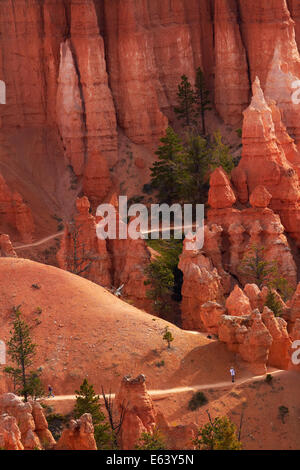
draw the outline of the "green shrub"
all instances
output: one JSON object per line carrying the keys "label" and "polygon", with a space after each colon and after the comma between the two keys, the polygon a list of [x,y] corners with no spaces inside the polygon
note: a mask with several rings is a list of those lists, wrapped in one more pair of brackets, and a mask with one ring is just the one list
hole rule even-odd
{"label": "green shrub", "polygon": [[236,426],[226,417],[218,417],[208,423],[198,430],[197,437],[193,442],[194,445],[197,450],[241,450],[242,445],[238,438],[236,431]]}
{"label": "green shrub", "polygon": [[202,392],[196,392],[193,396],[189,402],[188,407],[189,410],[194,411],[196,410],[207,403],[208,401],[204,393]]}
{"label": "green shrub", "polygon": [[265,381],[267,382],[265,383],[271,384],[273,380],[273,376],[271,374],[267,374],[266,377]]}
{"label": "green shrub", "polygon": [[135,448],[137,450],[165,450],[166,448],[165,438],[164,437],[161,433],[158,428],[155,428],[153,432],[154,433],[148,433],[146,432],[142,433],[141,437],[138,442]]}
{"label": "green shrub", "polygon": [[52,413],[47,415],[46,416],[46,417],[48,424],[49,429],[53,436],[56,441],[58,441],[61,436],[63,429],[69,421],[70,419],[70,415],[64,415],[57,413]]}
{"label": "green shrub", "polygon": [[285,418],[288,414],[289,413],[289,409],[286,406],[282,405],[278,407],[279,415],[280,420],[281,418],[282,423],[285,423]]}
{"label": "green shrub", "polygon": [[158,367],[159,368],[164,366],[165,365],[165,361],[163,359],[162,361],[155,363],[156,367]]}
{"label": "green shrub", "polygon": [[282,311],[282,306],[280,302],[277,298],[275,292],[270,289],[269,288],[266,300],[265,305],[266,306],[274,313],[275,317],[279,317],[281,315]]}

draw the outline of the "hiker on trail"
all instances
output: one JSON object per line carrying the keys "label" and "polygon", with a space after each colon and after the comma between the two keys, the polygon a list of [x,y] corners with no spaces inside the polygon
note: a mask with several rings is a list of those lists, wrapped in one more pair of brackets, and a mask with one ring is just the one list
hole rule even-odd
{"label": "hiker on trail", "polygon": [[50,396],[54,397],[53,390],[52,386],[50,385],[48,385],[48,389],[49,395],[48,393],[48,398],[50,398]]}
{"label": "hiker on trail", "polygon": [[231,376],[233,384],[235,381],[235,370],[233,366],[231,366],[230,371]]}

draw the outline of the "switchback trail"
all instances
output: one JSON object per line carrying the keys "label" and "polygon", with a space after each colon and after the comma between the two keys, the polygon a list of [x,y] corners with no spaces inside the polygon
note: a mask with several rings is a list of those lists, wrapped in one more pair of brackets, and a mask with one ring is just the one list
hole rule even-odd
{"label": "switchback trail", "polygon": [[36,247],[53,239],[57,237],[59,237],[63,235],[64,231],[61,231],[43,238],[36,242],[35,242],[28,244],[16,246],[14,246],[14,250],[23,249],[27,248]]}
{"label": "switchback trail", "polygon": [[[259,376],[255,376],[245,379],[238,379],[233,383],[230,381],[220,382],[209,384],[186,386],[179,387],[167,389],[149,390],[148,392],[150,396],[155,397],[160,396],[164,396],[192,391],[195,392],[201,390],[214,389],[226,387],[233,387],[258,380],[264,380],[266,375],[261,375]],[[60,395],[50,398],[42,399],[42,401],[56,401],[75,400],[77,395]],[[280,370],[276,370],[269,373],[272,373],[272,375],[276,374],[283,374],[287,372]],[[116,394],[111,394],[111,397],[114,398]]]}
{"label": "switchback trail", "polygon": [[[59,237],[63,235],[64,231],[61,231],[43,238],[35,242],[28,244],[13,246],[14,250],[18,250],[28,248],[36,247],[41,245],[57,237]],[[141,232],[142,235],[148,234],[147,235],[158,232],[162,232],[170,230],[178,230],[183,228],[183,226],[181,226],[175,227],[172,226],[168,227],[160,227],[158,230],[154,229],[146,231]],[[185,227],[186,229],[195,227],[193,226],[195,225],[190,225]]]}

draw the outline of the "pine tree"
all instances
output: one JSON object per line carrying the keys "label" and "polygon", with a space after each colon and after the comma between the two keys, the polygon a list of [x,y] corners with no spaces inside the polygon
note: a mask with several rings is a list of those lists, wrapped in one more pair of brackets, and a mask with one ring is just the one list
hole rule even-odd
{"label": "pine tree", "polygon": [[157,428],[155,428],[152,433],[148,432],[143,432],[135,448],[135,450],[166,450],[166,445],[164,436],[161,433]]}
{"label": "pine tree", "polygon": [[178,192],[179,192],[182,200],[188,203],[204,203],[207,199],[209,172],[209,163],[211,159],[211,150],[208,144],[207,140],[198,135],[192,134],[188,136],[185,148],[184,161],[184,170],[182,174],[181,185]]}
{"label": "pine tree", "polygon": [[17,368],[9,367],[5,369],[5,372],[13,377],[15,383],[18,391],[24,398],[26,403],[32,389],[32,375],[29,374],[28,370],[32,365],[36,350],[36,346],[32,341],[30,335],[30,328],[21,317],[20,306],[14,308],[14,312],[15,318],[12,331],[10,331],[11,337],[7,345],[8,350],[8,354],[13,362],[17,365]]}
{"label": "pine tree", "polygon": [[31,397],[35,400],[44,396],[45,396],[45,390],[43,385],[41,381],[41,370],[36,370],[38,371],[32,371],[29,373],[28,380],[28,392]]}
{"label": "pine tree", "polygon": [[76,395],[76,402],[73,414],[76,419],[80,418],[83,414],[87,413],[91,414],[94,426],[94,430],[95,438],[98,450],[109,450],[112,446],[113,439],[109,430],[109,426],[107,422],[104,413],[101,411],[100,396],[95,394],[94,387],[88,383],[87,379],[84,379],[79,391],[75,391]]}
{"label": "pine tree", "polygon": [[236,426],[226,417],[218,417],[211,421],[198,430],[196,439],[193,442],[197,450],[241,450],[242,446],[238,438],[236,431]]}
{"label": "pine tree", "polygon": [[186,75],[181,76],[181,82],[178,86],[178,92],[177,94],[179,103],[177,107],[174,108],[175,113],[178,115],[178,119],[183,121],[183,125],[187,127],[192,126],[196,124],[196,107],[195,109],[196,97],[193,88]]}
{"label": "pine tree", "polygon": [[158,149],[156,153],[158,157],[158,161],[156,161],[151,169],[151,186],[158,191],[158,199],[169,204],[178,199],[178,186],[183,165],[183,154],[184,150],[181,140],[171,127],[167,127],[166,134],[161,140],[162,145]]}
{"label": "pine tree", "polygon": [[269,287],[265,305],[266,306],[274,313],[275,317],[279,317],[281,315],[282,311],[282,305],[280,301],[278,299],[275,292],[271,289]]}
{"label": "pine tree", "polygon": [[278,272],[276,263],[271,261],[266,261],[264,255],[264,247],[253,245],[248,253],[244,257],[238,269],[238,270],[243,276],[247,277],[250,281],[255,283],[261,289],[265,285],[269,284],[276,276]]}
{"label": "pine tree", "polygon": [[188,203],[199,203],[206,201],[208,189],[208,181],[210,164],[212,157],[212,151],[206,139],[198,135],[192,133],[187,135],[186,142],[183,144],[181,140],[172,128],[168,128],[166,136],[161,139],[162,144],[156,153],[160,159],[151,167],[151,186],[158,190],[158,198],[160,202],[165,202],[170,204],[175,202]]}
{"label": "pine tree", "polygon": [[222,142],[222,137],[221,132],[217,131],[214,133],[214,137],[212,145],[211,168],[214,169],[220,167],[222,167],[226,173],[230,175],[230,174],[234,167],[234,163],[233,158],[230,152],[230,148]]}
{"label": "pine tree", "polygon": [[76,397],[76,402],[74,410],[74,416],[76,419],[80,418],[83,414],[87,413],[91,414],[93,420],[93,424],[98,424],[103,421],[104,415],[101,411],[100,396],[95,394],[94,387],[88,383],[87,379],[84,380],[80,387],[80,390],[75,391]]}
{"label": "pine tree", "polygon": [[146,291],[147,298],[153,300],[153,306],[155,311],[159,314],[161,314],[168,311],[173,288],[174,286],[174,275],[171,269],[169,268],[161,257],[158,257],[145,268],[145,272],[147,279],[144,283],[145,285],[149,285],[150,289]]}
{"label": "pine tree", "polygon": [[169,349],[171,346],[171,342],[175,341],[174,340],[174,338],[171,332],[167,326],[165,329],[165,330],[163,338],[163,340],[167,342],[168,346]]}
{"label": "pine tree", "polygon": [[201,117],[202,127],[202,131],[203,135],[206,135],[206,130],[205,115],[206,111],[211,110],[211,103],[209,97],[210,93],[206,87],[204,75],[200,67],[196,71],[195,94],[195,101],[197,108],[196,115]]}

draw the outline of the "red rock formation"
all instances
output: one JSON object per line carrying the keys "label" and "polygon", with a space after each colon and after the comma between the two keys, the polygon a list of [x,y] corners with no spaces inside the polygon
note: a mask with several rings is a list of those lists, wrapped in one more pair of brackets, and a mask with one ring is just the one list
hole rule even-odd
{"label": "red rock formation", "polygon": [[250,316],[230,316],[224,315],[219,322],[219,339],[227,344],[228,347],[231,351],[239,353],[244,361],[248,363],[253,373],[262,374],[266,372],[266,365],[268,361],[269,351],[272,344],[272,337],[267,328],[262,321],[261,315],[258,311],[254,311]]}
{"label": "red rock formation", "polygon": [[1,225],[4,225],[6,229],[16,228],[23,242],[31,242],[34,230],[34,223],[32,214],[30,209],[24,202],[21,195],[15,191],[15,193],[11,192],[2,175],[0,173],[0,205]]}
{"label": "red rock formation", "polygon": [[270,333],[267,328],[262,321],[260,313],[251,315],[254,316],[252,326],[248,330],[244,337],[244,341],[240,344],[239,348],[239,352],[242,358],[246,361],[250,363],[251,369],[253,373],[262,374],[266,372],[266,363],[268,362],[269,354],[270,349],[272,344],[272,337]]}
{"label": "red rock formation", "polygon": [[296,0],[287,0],[288,7],[290,11],[292,17],[295,22],[295,26],[296,40],[298,45],[298,49],[299,51],[300,41],[300,6],[298,1]]}
{"label": "red rock formation", "polygon": [[242,204],[246,204],[247,203],[249,198],[249,194],[247,182],[247,177],[246,172],[239,166],[233,169],[231,173],[231,178],[235,188],[237,195],[238,199]]}
{"label": "red rock formation", "polygon": [[236,202],[236,198],[232,189],[227,175],[224,170],[220,167],[215,170],[212,174],[210,178],[210,188],[208,198],[208,203],[212,209],[218,209],[231,208],[234,203]]}
{"label": "red rock formation", "polygon": [[269,206],[272,196],[269,192],[264,186],[260,185],[261,186],[256,186],[256,187],[250,196],[250,203],[253,208],[265,208]]}
{"label": "red rock formation", "polygon": [[298,216],[299,183],[297,173],[299,166],[299,158],[296,150],[293,146],[293,142],[287,140],[287,135],[280,123],[274,103],[271,104],[272,110],[267,103],[257,78],[253,84],[253,97],[250,105],[244,113],[243,136],[243,154],[237,171],[245,171],[247,179],[247,185],[250,194],[259,185],[263,185],[272,196],[270,207],[279,214],[286,229],[297,241],[299,237]]}
{"label": "red rock formation", "polygon": [[116,397],[116,405],[120,413],[125,406],[125,415],[120,435],[120,445],[123,450],[133,450],[138,442],[143,432],[152,433],[156,425],[156,414],[151,397],[149,395],[146,388],[144,375],[139,375],[137,378],[133,379],[129,376],[124,377],[121,383],[121,387]]}
{"label": "red rock formation", "polygon": [[184,244],[178,267],[183,273],[182,300],[181,311],[182,309],[182,324],[183,328],[193,330],[202,330],[204,326],[200,316],[200,309],[203,304],[210,301],[222,302],[223,294],[223,289],[221,283],[221,278],[218,273],[212,262],[202,251],[196,250],[186,250],[186,240]]}
{"label": "red rock formation", "polygon": [[[241,261],[248,251],[254,245],[264,247],[264,256],[267,261],[276,261],[280,273],[289,281],[292,286],[296,287],[296,267],[288,242],[284,233],[284,228],[278,215],[270,209],[266,207],[256,207],[258,206],[265,206],[269,198],[265,188],[260,187],[251,194],[250,199],[255,207],[242,210],[231,208],[220,208],[210,209],[207,214],[208,228],[213,224],[217,224],[222,228],[221,235],[220,246],[223,245],[226,251],[226,255],[222,255],[222,270],[235,276],[244,284],[249,281],[243,274],[240,269]],[[221,186],[218,195],[219,199],[222,200],[222,190]],[[204,251],[206,251],[206,241],[204,244]],[[227,188],[225,192],[227,195]],[[220,268],[218,265],[218,272]]]}
{"label": "red rock formation", "polygon": [[76,175],[82,175],[84,168],[84,139],[83,118],[84,112],[80,94],[79,83],[79,79],[76,70],[73,56],[71,51],[70,39],[60,45],[60,60],[57,95],[56,97],[57,121],[63,140],[65,148],[65,156],[73,168]]}
{"label": "red rock formation", "polygon": [[204,330],[212,334],[218,335],[219,323],[221,319],[222,315],[226,314],[226,309],[221,305],[216,302],[209,301],[201,305],[200,310],[200,318],[204,326]]}
{"label": "red rock formation", "polygon": [[223,265],[222,246],[223,238],[223,228],[219,225],[214,224],[208,225],[206,224],[204,228],[204,246],[205,252],[210,258],[213,264],[213,266],[217,269],[218,273],[221,277],[221,281],[223,289],[225,294],[230,293],[231,289],[232,280],[230,274],[225,271]]}
{"label": "red rock formation", "polygon": [[0,236],[0,257],[17,257],[17,255],[13,248],[12,244],[8,235],[7,234],[3,234],[1,235]]}
{"label": "red rock formation", "polygon": [[220,320],[218,326],[218,336],[220,341],[224,342],[230,351],[237,353],[239,352],[239,346],[244,340],[245,335],[247,332],[247,328],[249,324],[249,320],[248,317],[231,317],[227,315],[223,315]]}
{"label": "red rock formation", "polygon": [[22,241],[27,242],[32,242],[32,235],[34,231],[34,223],[32,214],[30,208],[24,203],[22,198],[19,193],[13,193],[13,203],[15,214],[16,227],[22,238]]}
{"label": "red rock formation", "polygon": [[112,2],[105,0],[104,7],[106,23],[110,27],[107,36],[108,66],[112,89],[115,99],[119,122],[126,134],[134,142],[151,144],[163,133],[167,123],[166,116],[173,117],[173,111],[171,107],[176,104],[177,96],[177,88],[181,75],[186,74],[192,81],[196,69],[200,64],[209,78],[212,74],[213,60],[213,31],[209,1],[198,2],[197,0],[176,0],[169,4],[165,4],[158,0],[154,0],[150,3],[137,3],[132,0]]}
{"label": "red rock formation", "polygon": [[[221,341],[225,342],[230,350],[240,354],[243,359],[250,364],[252,371],[256,373],[263,373],[266,369],[266,364],[286,370],[290,368],[290,359],[291,341],[287,329],[287,323],[283,318],[275,317],[273,312],[264,306],[268,289],[264,288],[262,291],[254,284],[247,284],[245,287],[245,293],[236,285],[234,289],[226,301],[226,308],[214,302],[209,302],[201,306],[200,315],[204,326],[204,330],[218,336]],[[287,307],[277,293],[278,298],[282,303],[284,315],[286,315]],[[260,311],[263,312],[261,316]]]}
{"label": "red rock formation", "polygon": [[296,322],[300,317],[300,284],[298,284],[297,288],[289,304],[288,320],[289,326],[289,331],[292,331],[294,326]]}
{"label": "red rock formation", "polygon": [[[90,212],[90,203],[86,197],[76,199],[77,212],[74,221],[66,227],[60,249],[57,255],[58,262],[60,267],[80,275],[109,289],[113,286],[117,288],[123,284],[122,295],[134,302],[136,306],[144,307],[147,303],[146,296],[146,287],[144,283],[146,279],[144,272],[145,267],[150,261],[150,253],[144,239],[131,239],[128,233],[128,228],[124,223],[124,229],[128,236],[127,239],[100,239],[97,235],[97,228],[96,219]],[[119,232],[119,221],[118,208],[116,208],[116,221],[117,227],[116,236]],[[101,218],[97,217],[98,223],[101,223]]]}
{"label": "red rock formation", "polygon": [[21,433],[19,427],[18,427],[16,418],[4,413],[0,415],[0,448],[3,450],[25,450],[21,441]]}
{"label": "red rock formation", "polygon": [[300,340],[300,318],[297,318],[292,329],[291,333],[291,337],[292,341],[295,341]]}
{"label": "red rock formation", "polygon": [[279,108],[273,100],[268,100],[268,104],[272,112],[272,118],[274,123],[276,136],[278,142],[278,146],[283,152],[288,160],[296,171],[299,179],[300,173],[300,153],[294,141],[287,131],[286,127],[283,123],[282,118],[282,114]]}
{"label": "red rock formation", "polygon": [[197,432],[197,428],[196,424],[190,423],[192,424],[184,425],[170,426],[166,420],[161,412],[157,412],[157,426],[163,437],[166,444],[166,448],[169,450],[193,450],[194,448],[193,442],[196,436]]}
{"label": "red rock formation", "polygon": [[[247,54],[250,72],[252,82],[258,75],[264,88],[276,48],[281,48],[282,59],[288,64],[289,72],[293,72],[298,65],[298,53],[294,33],[294,24],[292,20],[285,0],[274,0],[270,2],[263,2],[257,3],[254,1],[249,2],[244,0],[238,1],[242,35]],[[282,26],[278,27],[279,23]]]}
{"label": "red rock formation", "polygon": [[37,435],[41,443],[41,445],[47,449],[52,448],[56,443],[48,427],[48,423],[44,414],[42,406],[36,401],[32,401],[30,402],[32,409],[32,414],[34,421],[35,425],[35,429],[34,431]]}
{"label": "red rock formation", "polygon": [[124,419],[119,438],[119,443],[122,450],[134,450],[136,445],[140,443],[139,441],[143,433],[153,433],[154,430],[158,430],[162,436],[167,449],[174,450],[182,449],[186,450],[194,448],[192,442],[195,437],[197,426],[192,424],[181,426],[170,426],[161,412],[156,412],[153,402],[147,391],[145,380],[145,376],[142,374],[133,380],[130,376],[125,376],[122,381],[120,389],[116,396],[116,405],[120,414],[125,410]]}
{"label": "red rock formation", "polygon": [[134,174],[141,175],[134,184],[140,187],[148,177],[147,168],[154,158],[148,147],[156,146],[170,119],[174,118],[173,108],[176,102],[177,88],[181,75],[185,74],[193,81],[196,67],[202,67],[218,111],[226,123],[236,124],[241,118],[241,112],[248,102],[249,75],[253,81],[257,75],[269,98],[276,101],[283,113],[283,120],[292,136],[299,138],[297,107],[290,105],[291,80],[299,76],[299,56],[294,36],[295,26],[289,14],[289,9],[296,23],[296,33],[299,38],[299,9],[295,1],[274,0],[267,5],[231,0],[212,2],[208,0],[175,0],[171,2],[122,0],[95,2],[91,0],[45,0],[41,3],[36,0],[19,0],[16,6],[9,0],[1,0],[0,22],[2,34],[0,44],[1,55],[0,74],[7,86],[7,104],[1,107],[1,160],[5,174],[16,175],[16,189],[26,173],[25,187],[33,186],[30,202],[40,197],[42,207],[48,212],[53,201],[63,206],[69,199],[69,193],[63,182],[67,163],[71,164],[85,192],[93,204],[105,198],[112,186],[118,187],[124,181],[116,169],[122,159],[130,178],[132,171],[130,159],[123,150],[125,143],[138,143],[133,161]]}
{"label": "red rock formation", "polygon": [[89,201],[86,196],[76,201],[77,214],[73,222],[66,227],[60,249],[57,255],[57,257],[60,268],[65,269],[85,277],[105,287],[110,288],[112,284],[111,271],[111,260],[107,248],[105,240],[101,240],[97,237],[96,228],[96,222],[94,216],[89,212],[90,206]]}
{"label": "red rock formation", "polygon": [[55,447],[55,450],[97,450],[97,448],[94,436],[94,428],[91,415],[87,413],[77,420],[71,420],[68,427],[64,429],[62,434],[60,438]]}
{"label": "red rock formation", "polygon": [[242,40],[239,24],[238,11],[237,3],[233,0],[216,0],[215,5],[215,59],[216,63],[215,76],[215,103],[217,110],[224,121],[231,125],[236,126],[242,121],[242,113],[249,103],[250,86],[246,53]]}
{"label": "red rock formation", "polygon": [[144,284],[147,278],[144,271],[150,260],[150,253],[144,240],[140,239],[134,240],[129,238],[126,240],[109,240],[108,245],[111,249],[111,253],[114,270],[113,279],[113,285],[117,287],[124,285],[122,293],[126,298],[132,300],[135,306],[141,308],[145,308],[150,306],[151,301],[147,300],[147,294],[146,294],[148,287]]}
{"label": "red rock formation", "polygon": [[286,45],[280,44],[282,45],[277,44],[275,49],[273,58],[267,77],[266,84],[264,88],[265,96],[269,99],[275,100],[276,103],[282,113],[282,117],[288,132],[295,140],[297,146],[300,142],[299,113],[298,104],[293,101],[292,96],[295,90],[294,83],[300,78],[300,58],[294,37],[291,37],[291,44],[290,51],[293,55],[293,57],[286,56]]}
{"label": "red rock formation", "polygon": [[225,305],[227,309],[230,316],[237,316],[250,315],[252,311],[252,307],[251,307],[249,299],[240,288],[236,285],[230,295],[227,299]]}
{"label": "red rock formation", "polygon": [[280,369],[287,369],[290,362],[290,353],[291,341],[288,334],[287,329],[287,324],[285,320],[279,317],[276,318],[271,310],[265,307],[262,316],[262,320],[265,325],[270,333],[273,339],[273,341],[270,347],[268,361],[271,365]]}
{"label": "red rock formation", "polygon": [[262,298],[262,296],[261,292],[259,288],[256,284],[246,284],[244,288],[244,292],[248,298],[249,299],[252,310],[257,309],[262,312],[265,300],[265,299]]}
{"label": "red rock formation", "polygon": [[18,397],[11,393],[7,393],[0,396],[0,413],[6,413],[16,419],[21,435],[21,441],[24,448],[26,450],[42,449],[43,446],[52,447],[55,443],[52,435],[48,429],[48,425],[43,413],[41,406],[37,403],[24,403],[20,397]]}

